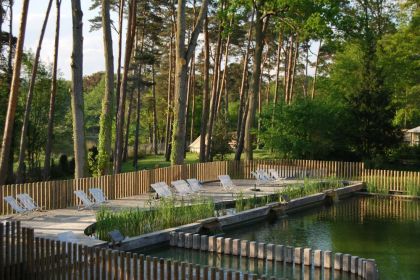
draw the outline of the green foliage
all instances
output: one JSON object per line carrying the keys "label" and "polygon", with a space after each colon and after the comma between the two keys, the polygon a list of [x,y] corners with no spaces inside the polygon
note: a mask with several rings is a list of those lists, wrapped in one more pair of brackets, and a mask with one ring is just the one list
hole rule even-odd
{"label": "green foliage", "polygon": [[228,131],[228,125],[227,120],[224,113],[220,113],[216,120],[214,131],[212,137],[212,147],[211,149],[212,157],[214,157],[218,160],[224,160],[226,155],[231,152],[231,148],[229,144],[231,137]]}
{"label": "green foliage", "polygon": [[237,194],[235,198],[235,208],[236,212],[239,212],[259,207],[261,207],[273,202],[283,202],[283,196],[286,195],[291,199],[299,198],[302,197],[322,192],[327,190],[334,189],[344,186],[343,185],[342,181],[335,178],[330,178],[322,181],[305,179],[303,183],[288,185],[279,189],[275,194],[271,195],[264,196],[258,197],[255,195],[250,198],[246,198],[243,193]]}
{"label": "green foliage", "polygon": [[239,194],[236,194],[235,201],[235,208],[236,212],[241,212],[247,210],[264,206],[270,203],[275,202],[279,200],[279,195],[277,194],[258,197],[254,194],[254,196],[247,199],[241,191]]}
{"label": "green foliage", "polygon": [[116,212],[110,209],[102,208],[97,212],[96,219],[96,233],[100,240],[109,240],[107,233],[117,228],[124,236],[135,236],[172,227],[194,222],[200,219],[211,217],[215,215],[215,206],[212,200],[199,197],[188,202],[162,198],[154,205],[150,200],[150,209],[127,209]]}
{"label": "green foliage", "polygon": [[263,117],[263,131],[261,134],[261,138],[266,148],[271,149],[276,152],[282,157],[291,158],[301,158],[334,159],[343,157],[348,155],[347,147],[349,131],[351,122],[346,113],[346,107],[335,100],[331,98],[320,98],[312,100],[306,98],[296,99],[292,104],[288,105],[281,103],[276,107],[271,110],[267,110]]}
{"label": "green foliage", "polygon": [[303,184],[291,185],[286,186],[281,192],[281,194],[286,195],[291,199],[298,198],[322,192],[327,190],[334,189],[344,186],[343,185],[342,181],[335,178],[331,178],[326,180],[321,181],[317,181],[306,179],[304,180]]}

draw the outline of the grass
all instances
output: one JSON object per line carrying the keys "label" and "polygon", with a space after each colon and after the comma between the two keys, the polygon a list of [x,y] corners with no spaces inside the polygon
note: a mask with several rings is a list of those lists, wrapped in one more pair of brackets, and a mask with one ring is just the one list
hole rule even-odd
{"label": "grass", "polygon": [[342,181],[335,178],[331,178],[321,182],[307,179],[304,180],[303,184],[300,183],[287,186],[280,191],[276,192],[276,194],[262,197],[245,198],[243,194],[241,193],[237,195],[235,203],[235,210],[238,212],[255,208],[260,207],[272,202],[281,202],[286,194],[289,199],[293,199],[302,197],[322,192],[331,189],[335,189],[343,186]]}
{"label": "grass", "polygon": [[383,178],[379,176],[370,176],[366,178],[366,183],[367,191],[371,193],[388,194],[389,192],[389,187],[385,187],[385,186],[383,183]]}
{"label": "grass", "polygon": [[125,209],[121,211],[115,212],[110,209],[102,208],[96,213],[96,234],[99,239],[109,241],[108,232],[117,229],[125,236],[136,236],[172,227],[194,222],[200,219],[214,216],[215,212],[215,205],[212,200],[204,198],[198,197],[187,202],[183,201],[178,201],[174,199],[161,199],[157,202],[149,201],[149,209]]}
{"label": "grass", "polygon": [[[148,155],[138,161],[139,170],[150,169],[158,168],[167,167],[171,165],[170,161],[165,161],[164,155]],[[130,159],[122,164],[122,172],[129,172],[136,171],[132,163],[133,163],[132,159]],[[198,154],[188,152],[186,155],[185,164],[189,164],[198,162]]]}
{"label": "grass", "polygon": [[[167,167],[171,165],[170,161],[165,161],[164,155],[147,155],[143,158],[139,159],[138,163],[139,167],[139,170]],[[261,150],[254,150],[254,159],[272,159],[272,155],[269,151]],[[185,160],[185,164],[195,163],[199,162],[199,154],[195,153],[187,152]],[[122,172],[131,172],[136,171],[132,164],[132,159],[127,160],[129,161],[123,163],[122,168]],[[226,155],[225,160],[234,160],[234,153],[229,153],[231,154]]]}

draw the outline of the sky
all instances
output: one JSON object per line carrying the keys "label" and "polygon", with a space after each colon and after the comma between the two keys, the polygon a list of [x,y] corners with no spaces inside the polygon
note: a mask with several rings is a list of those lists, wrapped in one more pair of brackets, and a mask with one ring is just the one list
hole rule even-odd
{"label": "sky", "polygon": [[[99,10],[93,11],[88,11],[91,4],[91,0],[81,0],[83,14],[83,30],[84,40],[83,44],[84,50],[84,71],[83,75],[88,75],[92,73],[104,70],[104,62],[103,45],[102,30],[90,32],[90,24],[88,20],[98,15]],[[65,79],[71,79],[71,70],[70,66],[72,45],[72,29],[71,6],[71,0],[62,0],[61,7],[61,20],[58,67],[60,72]],[[25,50],[31,49],[35,52],[38,42],[45,13],[49,0],[31,0],[29,6],[26,33],[24,45]],[[55,0],[54,0],[42,46],[41,55],[41,60],[49,64],[53,62],[54,38],[55,32],[55,19],[56,15]],[[22,0],[15,0],[13,13],[13,34],[17,36],[20,19],[20,14],[22,7]],[[117,46],[117,32],[112,32],[113,40],[114,59],[116,62]],[[112,17],[117,23],[117,13],[112,13]]]}
{"label": "sky", "polygon": [[[83,75],[88,75],[100,71],[104,71],[104,58],[102,30],[95,31],[91,32],[89,20],[100,14],[98,10],[90,11],[91,0],[81,0],[83,14],[83,26],[84,40],[83,45],[84,49],[83,54],[84,55],[83,62],[84,66],[83,71]],[[62,0],[61,7],[61,21],[58,68],[61,75],[66,79],[71,80],[71,69],[70,64],[71,60],[72,40],[71,0]],[[49,0],[31,0],[29,6],[24,49],[27,50],[31,49],[34,53],[37,46],[42,25],[45,16],[45,12],[48,5]],[[41,61],[52,64],[53,55],[56,9],[55,8],[55,0],[53,0],[53,4],[43,42],[41,53]],[[17,35],[22,5],[22,0],[15,0],[14,8],[13,29],[13,33],[16,37]],[[117,52],[118,34],[112,30],[114,61],[114,65],[117,66]],[[117,13],[111,11],[111,17],[116,24],[118,20]],[[318,43],[314,43],[311,47],[312,53],[316,53],[318,49]],[[123,44],[122,57],[124,57],[124,45],[125,25],[123,28]],[[313,74],[313,68],[309,68],[309,75]],[[314,62],[315,58],[312,54],[310,60]]]}

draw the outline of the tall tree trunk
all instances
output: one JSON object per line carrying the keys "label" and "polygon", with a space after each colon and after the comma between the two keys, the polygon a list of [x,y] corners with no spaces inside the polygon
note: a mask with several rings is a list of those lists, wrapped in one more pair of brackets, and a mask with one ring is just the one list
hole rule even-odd
{"label": "tall tree trunk", "polygon": [[19,28],[19,34],[16,47],[14,62],[14,66],[12,79],[6,116],[2,143],[2,147],[0,157],[0,186],[5,184],[6,179],[7,175],[9,166],[9,157],[13,134],[13,129],[18,96],[19,94],[20,76],[20,72],[24,41],[25,37],[26,26],[28,10],[29,0],[23,0],[22,4],[21,17]]}
{"label": "tall tree trunk", "polygon": [[185,35],[186,27],[185,20],[186,0],[178,0],[177,22],[176,43],[176,56],[175,79],[175,100],[173,132],[171,160],[172,164],[182,164],[184,161],[185,137],[185,122],[186,90],[186,84],[188,68],[188,64],[195,49],[199,33],[201,32],[202,25],[207,9],[208,0],[203,0],[194,30],[189,41],[187,49],[185,45]]}
{"label": "tall tree trunk", "polygon": [[168,59],[169,63],[168,80],[167,106],[166,124],[165,135],[165,160],[168,161],[170,160],[171,148],[172,126],[172,111],[173,105],[172,107],[173,95],[173,78],[172,80],[173,74],[172,76],[173,68],[173,40],[174,28],[172,25],[169,47],[169,55]]}
{"label": "tall tree trunk", "polygon": [[[1,0],[0,3],[0,37],[2,36],[2,32],[3,20],[3,1]],[[0,39],[0,53],[2,53],[3,42],[4,41]]]}
{"label": "tall tree trunk", "polygon": [[8,54],[8,81],[10,88],[11,86],[13,74],[13,69],[12,64],[13,58],[13,17],[14,19],[13,12],[13,6],[14,0],[9,0],[9,30],[8,43],[9,47]]}
{"label": "tall tree trunk", "polygon": [[191,113],[190,132],[190,142],[191,144],[194,140],[193,138],[194,136],[194,123],[195,105],[195,59],[193,55],[192,61],[191,78]]}
{"label": "tall tree trunk", "polygon": [[251,132],[252,128],[254,127],[256,108],[258,100],[258,94],[261,71],[261,67],[262,53],[264,44],[263,40],[264,36],[263,28],[264,20],[268,20],[268,16],[263,19],[260,17],[262,16],[258,8],[256,8],[255,37],[255,49],[253,70],[252,83],[252,88],[249,94],[249,99],[248,114],[246,120],[245,128],[244,145],[245,156],[247,160],[253,160],[253,148],[252,146],[253,142]]}
{"label": "tall tree trunk", "polygon": [[75,160],[75,178],[82,178],[87,176],[86,152],[85,139],[84,114],[83,80],[83,23],[82,21],[83,13],[81,9],[81,4],[80,0],[72,0],[72,10],[73,32],[72,63],[71,62],[72,82],[71,103],[72,107],[73,127],[74,152]]}
{"label": "tall tree trunk", "polygon": [[200,151],[199,158],[200,162],[206,162],[206,139],[205,139],[207,131],[207,124],[209,113],[209,54],[209,43],[208,22],[208,18],[206,14],[204,25],[204,52],[203,75],[203,99],[201,124],[200,135]]}
{"label": "tall tree trunk", "polygon": [[116,118],[117,118],[119,106],[120,94],[121,74],[121,67],[122,47],[122,39],[124,14],[124,10],[125,0],[120,0],[119,3],[119,14],[118,35],[118,46],[117,67],[117,74],[116,95],[116,108],[115,112],[116,114]]}
{"label": "tall tree trunk", "polygon": [[279,32],[278,45],[276,57],[276,78],[275,85],[274,102],[274,106],[276,106],[278,101],[278,94],[280,82],[279,76],[280,70],[281,52],[283,40],[282,36],[282,32]]}
{"label": "tall tree trunk", "polygon": [[285,90],[284,88],[285,96],[285,104],[289,104],[290,102],[290,84],[292,68],[292,62],[293,54],[292,56],[293,50],[293,36],[290,36],[290,39],[287,44],[287,61],[285,69],[285,86],[284,84]]}
{"label": "tall tree trunk", "polygon": [[122,162],[126,162],[128,157],[128,150],[130,130],[131,118],[132,109],[133,105],[134,91],[131,91],[130,95],[128,108],[126,125],[124,137],[124,144],[123,149]]}
{"label": "tall tree trunk", "polygon": [[187,96],[186,102],[185,113],[185,133],[184,131],[185,137],[184,158],[186,157],[187,147],[188,149],[187,136],[187,128],[189,121],[189,113],[188,115],[191,100],[192,90],[193,85],[192,74],[194,66],[194,54],[193,56],[190,63],[189,71],[187,81],[187,92],[186,96]]}
{"label": "tall tree trunk", "polygon": [[297,65],[298,61],[299,45],[299,40],[298,35],[296,35],[295,40],[295,44],[293,56],[292,67],[290,82],[289,103],[290,101],[291,103],[294,95],[294,88],[296,72]]}
{"label": "tall tree trunk", "polygon": [[322,39],[320,39],[319,46],[316,59],[314,70],[314,75],[312,85],[311,94],[311,98],[314,99],[315,93],[315,88],[316,84],[317,76],[319,61],[320,53],[322,45]]}
{"label": "tall tree trunk", "polygon": [[[14,0],[9,0],[9,30],[8,43],[9,47],[8,54],[8,62],[7,81],[10,89],[12,87],[13,71],[13,64],[12,66],[13,58],[13,44],[14,40],[13,33],[13,21],[14,15],[13,10]],[[9,161],[7,169],[8,171],[6,177],[6,181],[14,182],[14,172],[13,168],[14,164],[14,154],[16,143],[16,135],[15,131],[16,127],[16,123],[14,123],[13,126],[12,140],[11,141],[9,156]]]}
{"label": "tall tree trunk", "polygon": [[[252,31],[254,20],[254,16],[255,10],[253,10],[252,13],[251,17],[251,21],[248,33],[247,45],[246,50],[243,61],[243,67],[241,83],[240,91],[239,96],[240,96],[239,109],[237,123],[237,140],[239,144],[240,133],[242,125],[243,117],[244,107],[246,98],[245,95],[245,89],[247,88],[248,66],[249,54],[252,36]],[[242,155],[242,148],[239,152],[237,147],[237,152]]]}
{"label": "tall tree trunk", "polygon": [[158,123],[157,117],[156,98],[155,76],[155,71],[154,64],[152,64],[152,93],[153,99],[152,97],[153,105],[153,150],[155,155],[159,154],[158,153],[158,140],[157,135],[158,127],[157,123]]}
{"label": "tall tree trunk", "polygon": [[220,86],[218,90],[218,97],[216,111],[216,116],[220,109],[222,97],[223,94],[222,93],[225,86],[226,88],[226,79],[228,64],[229,53],[230,41],[231,34],[229,33],[227,38],[226,41],[225,47],[224,62],[224,68]]}
{"label": "tall tree trunk", "polygon": [[309,96],[308,95],[308,76],[309,60],[309,52],[310,48],[309,41],[307,45],[305,45],[306,49],[305,58],[305,72],[304,76],[303,91],[305,97]]}
{"label": "tall tree trunk", "polygon": [[41,50],[46,27],[48,22],[50,12],[53,0],[49,0],[39,39],[34,59],[34,63],[32,69],[31,76],[29,84],[29,89],[27,95],[25,108],[23,122],[21,132],[19,151],[19,157],[17,173],[17,178],[16,176],[17,183],[24,183],[24,169],[25,155],[27,143],[27,133],[29,121],[30,112],[32,103],[34,89],[38,67]]}
{"label": "tall tree trunk", "polygon": [[218,85],[220,70],[221,51],[222,45],[222,28],[220,24],[218,38],[216,46],[215,58],[214,61],[213,74],[212,89],[211,94],[210,105],[208,125],[206,137],[206,161],[209,161],[211,156],[211,148],[212,144],[211,142],[214,123],[216,111],[215,107],[217,106],[217,100]]}
{"label": "tall tree trunk", "polygon": [[44,180],[48,180],[50,176],[51,155],[52,147],[52,142],[54,122],[55,104],[55,100],[57,88],[57,74],[58,56],[59,38],[60,28],[61,0],[56,0],[56,27],[55,31],[54,52],[54,57],[52,73],[52,77],[50,94],[49,111],[48,117],[47,140],[45,152],[44,164],[43,177]]}
{"label": "tall tree trunk", "polygon": [[101,10],[102,17],[103,39],[104,49],[105,65],[106,69],[105,74],[105,90],[102,102],[102,111],[100,119],[99,144],[98,147],[98,169],[97,171],[98,175],[111,174],[112,134],[113,104],[114,76],[113,49],[112,44],[111,23],[109,9],[110,11],[110,0],[102,0],[102,12]]}
{"label": "tall tree trunk", "polygon": [[[247,110],[245,110],[243,115],[243,119],[241,123],[240,132],[237,142],[237,148],[235,152],[235,160],[238,161],[241,159],[242,152],[244,148],[244,144],[245,132],[246,121],[249,111]],[[248,97],[247,95],[246,100],[245,108],[248,108],[249,104],[249,95]]]}
{"label": "tall tree trunk", "polygon": [[121,80],[120,91],[120,98],[118,106],[117,121],[116,147],[115,151],[114,162],[114,174],[121,172],[122,159],[123,151],[123,134],[125,111],[125,106],[127,86],[127,81],[130,61],[132,53],[136,26],[136,13],[137,1],[135,0],[131,0],[129,6],[129,13],[127,29],[126,44],[123,75]]}
{"label": "tall tree trunk", "polygon": [[[137,84],[137,98],[136,119],[135,140],[134,146],[134,150],[133,165],[136,171],[137,169],[138,171],[138,158],[139,144],[140,124],[140,119],[141,99],[141,92],[140,81],[138,81]],[[141,67],[138,67],[138,79],[141,80],[142,71]]]}
{"label": "tall tree trunk", "polygon": [[[258,111],[257,130],[257,149],[261,148],[260,147],[260,137],[261,123],[261,119],[263,100],[263,84],[264,68],[267,67],[267,71],[269,75],[269,72],[268,65],[266,66],[268,58],[269,48],[269,44],[266,53],[265,51],[264,57],[262,62],[260,79],[259,83],[258,98]],[[268,88],[269,86],[270,80],[269,82],[268,80]]]}

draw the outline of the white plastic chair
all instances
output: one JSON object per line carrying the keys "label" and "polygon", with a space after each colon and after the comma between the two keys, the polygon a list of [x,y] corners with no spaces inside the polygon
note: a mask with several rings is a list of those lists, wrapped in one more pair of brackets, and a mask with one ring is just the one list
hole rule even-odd
{"label": "white plastic chair", "polygon": [[89,191],[92,196],[94,199],[96,203],[100,204],[109,202],[108,199],[102,190],[103,189],[97,188],[90,188]]}
{"label": "white plastic chair", "polygon": [[152,189],[157,193],[159,197],[172,197],[173,195],[168,185],[164,182],[159,182],[157,183],[151,184]]}
{"label": "white plastic chair", "polygon": [[192,191],[196,192],[200,192],[202,189],[202,185],[200,181],[199,181],[195,178],[191,178],[186,180],[189,185],[189,187],[190,187]]}
{"label": "white plastic chair", "polygon": [[15,212],[20,214],[23,213],[27,212],[28,210],[17,201],[14,197],[10,196],[5,196],[4,199],[12,208]]}
{"label": "white plastic chair", "polygon": [[41,210],[41,207],[38,206],[29,194],[25,193],[21,193],[23,194],[19,194],[16,196],[17,198],[24,207],[25,208],[29,211],[34,211]]}
{"label": "white plastic chair", "polygon": [[91,201],[85,192],[81,190],[76,190],[74,192],[77,198],[79,198],[82,203],[82,205],[78,205],[78,209],[80,210],[81,209],[93,208],[91,207],[95,206],[95,202]]}
{"label": "white plastic chair", "polygon": [[174,188],[175,188],[176,192],[182,196],[189,195],[190,195],[194,193],[185,180],[178,180],[176,181],[172,181],[171,183]]}
{"label": "white plastic chair", "polygon": [[218,177],[220,181],[221,186],[222,186],[225,191],[230,191],[234,190],[236,186],[232,181],[229,175],[219,175]]}

